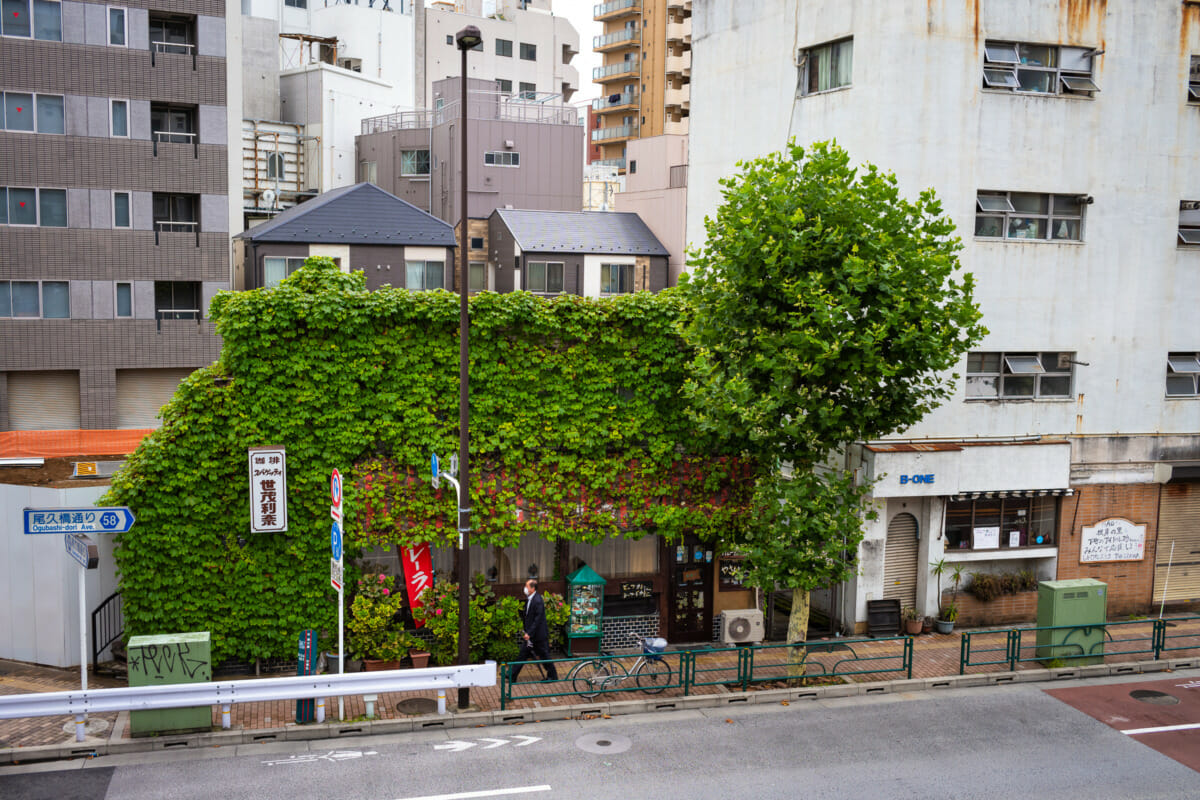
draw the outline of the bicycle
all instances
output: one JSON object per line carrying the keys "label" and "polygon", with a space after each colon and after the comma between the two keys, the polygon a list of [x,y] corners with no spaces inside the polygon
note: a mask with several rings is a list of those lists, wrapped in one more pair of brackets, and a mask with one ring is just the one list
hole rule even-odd
{"label": "bicycle", "polygon": [[595,697],[602,692],[611,691],[633,676],[641,691],[647,694],[659,694],[671,684],[672,669],[661,656],[668,643],[665,639],[632,636],[634,643],[641,646],[642,652],[631,669],[627,669],[619,660],[613,659],[582,661],[571,670],[567,677],[572,683],[573,690],[581,696],[590,699]]}

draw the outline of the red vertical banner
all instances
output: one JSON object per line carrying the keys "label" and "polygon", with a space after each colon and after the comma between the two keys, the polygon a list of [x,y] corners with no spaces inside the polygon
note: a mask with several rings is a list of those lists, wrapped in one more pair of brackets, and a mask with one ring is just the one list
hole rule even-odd
{"label": "red vertical banner", "polygon": [[[432,585],[432,577],[433,573],[430,549],[428,543],[421,543],[414,546],[401,548],[403,566],[410,607],[414,609],[424,606],[419,596],[423,590]],[[423,626],[423,621],[418,620],[415,624],[418,628]]]}

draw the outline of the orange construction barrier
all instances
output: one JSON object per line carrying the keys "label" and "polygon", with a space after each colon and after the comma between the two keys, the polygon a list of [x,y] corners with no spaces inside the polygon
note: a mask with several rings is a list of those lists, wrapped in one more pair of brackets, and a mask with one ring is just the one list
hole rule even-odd
{"label": "orange construction barrier", "polygon": [[41,457],[45,458],[104,455],[127,455],[133,452],[141,442],[154,429],[122,429],[118,430],[58,430],[36,431],[0,431],[0,458],[27,457]]}

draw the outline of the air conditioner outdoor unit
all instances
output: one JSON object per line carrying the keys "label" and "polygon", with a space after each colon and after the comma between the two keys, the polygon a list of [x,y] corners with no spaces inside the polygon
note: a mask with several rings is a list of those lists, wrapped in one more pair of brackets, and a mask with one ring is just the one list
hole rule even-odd
{"label": "air conditioner outdoor unit", "polygon": [[726,644],[736,644],[760,642],[764,639],[764,624],[762,611],[753,609],[724,611],[721,615],[720,632],[721,641]]}

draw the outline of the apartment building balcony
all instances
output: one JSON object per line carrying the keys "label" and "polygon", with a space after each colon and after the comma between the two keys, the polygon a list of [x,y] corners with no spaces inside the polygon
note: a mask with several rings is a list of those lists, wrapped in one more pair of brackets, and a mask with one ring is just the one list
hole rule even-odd
{"label": "apartment building balcony", "polygon": [[606,34],[593,37],[593,51],[601,53],[618,51],[626,48],[637,47],[641,41],[641,30],[627,28]]}
{"label": "apartment building balcony", "polygon": [[668,76],[677,75],[690,79],[691,67],[691,55],[690,51],[680,55],[668,55],[665,60],[665,71]]}
{"label": "apartment building balcony", "polygon": [[688,135],[689,131],[689,117],[684,117],[678,120],[669,120],[664,122],[663,133],[674,135]]}
{"label": "apartment building balcony", "polygon": [[640,62],[637,57],[632,59],[594,68],[593,73],[593,82],[604,83],[615,81],[638,73],[640,69]]}
{"label": "apartment building balcony", "polygon": [[639,92],[627,92],[623,93],[616,93],[592,100],[592,109],[597,112],[610,111],[626,110],[637,106],[639,101]]}
{"label": "apartment building balcony", "polygon": [[667,7],[669,11],[681,11],[686,12],[690,15],[692,8],[692,0],[668,0]]}
{"label": "apartment building balcony", "polygon": [[690,109],[690,84],[686,84],[679,88],[674,88],[668,85],[664,92],[664,104],[669,112],[671,109],[682,110]]}
{"label": "apartment building balcony", "polygon": [[619,158],[597,159],[592,161],[591,164],[604,166],[615,167],[619,170],[622,171],[626,170],[627,164],[627,160],[624,156]]}
{"label": "apartment building balcony", "polygon": [[641,0],[610,0],[612,1],[594,5],[593,12],[593,20],[600,21],[615,20],[639,15],[641,10]]}
{"label": "apartment building balcony", "polygon": [[593,143],[622,141],[637,137],[639,128],[638,124],[626,124],[618,126],[591,130],[591,140]]}
{"label": "apartment building balcony", "polygon": [[681,21],[673,21],[669,18],[666,27],[666,39],[668,43],[678,46],[690,46],[691,40],[691,18],[686,18]]}

